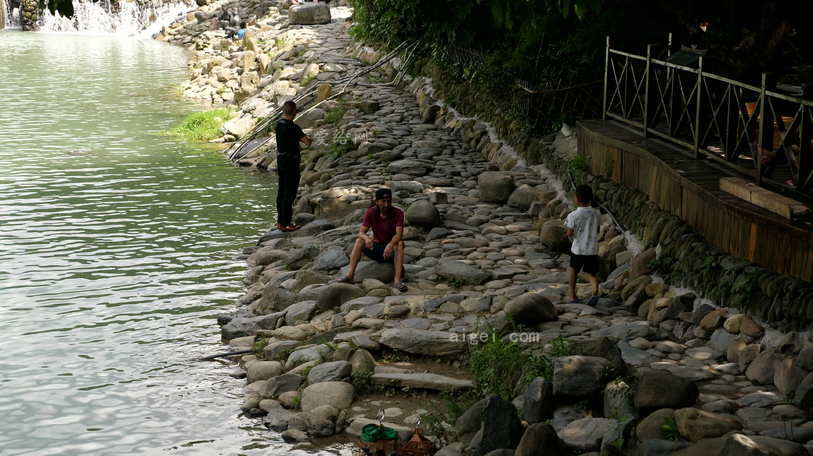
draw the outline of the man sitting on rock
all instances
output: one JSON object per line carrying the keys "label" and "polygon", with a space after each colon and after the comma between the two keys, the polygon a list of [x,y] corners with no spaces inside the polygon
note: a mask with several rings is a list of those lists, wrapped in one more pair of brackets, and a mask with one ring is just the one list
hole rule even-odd
{"label": "man sitting on rock", "polygon": [[[353,283],[354,275],[362,254],[379,263],[394,263],[394,288],[401,292],[407,292],[407,287],[403,282],[404,242],[402,241],[404,221],[404,212],[400,209],[392,206],[392,193],[390,189],[383,188],[376,191],[374,204],[366,212],[351,254],[349,269],[347,275],[338,281],[344,283]],[[367,233],[372,228],[373,234],[372,239]]]}

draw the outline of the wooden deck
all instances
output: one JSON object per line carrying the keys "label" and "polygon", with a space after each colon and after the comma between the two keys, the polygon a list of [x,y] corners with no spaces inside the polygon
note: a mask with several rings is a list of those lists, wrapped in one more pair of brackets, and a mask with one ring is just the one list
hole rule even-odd
{"label": "wooden deck", "polygon": [[709,160],[695,160],[679,150],[659,141],[644,138],[613,121],[583,121],[579,125],[579,150],[586,158],[590,172],[610,179],[617,183],[643,192],[662,209],[678,216],[702,235],[706,240],[724,251],[776,272],[790,275],[813,282],[813,222],[789,220],[734,196],[719,189],[719,178],[724,177],[741,177],[735,171]]}

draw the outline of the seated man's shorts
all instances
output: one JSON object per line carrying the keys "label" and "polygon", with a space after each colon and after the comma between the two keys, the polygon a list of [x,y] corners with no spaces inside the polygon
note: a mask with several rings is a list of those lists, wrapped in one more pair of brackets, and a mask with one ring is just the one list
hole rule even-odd
{"label": "seated man's shorts", "polygon": [[386,263],[393,263],[395,255],[395,248],[389,258],[384,258],[384,251],[386,247],[386,244],[380,243],[374,243],[372,250],[365,247],[361,250],[367,257],[377,262]]}

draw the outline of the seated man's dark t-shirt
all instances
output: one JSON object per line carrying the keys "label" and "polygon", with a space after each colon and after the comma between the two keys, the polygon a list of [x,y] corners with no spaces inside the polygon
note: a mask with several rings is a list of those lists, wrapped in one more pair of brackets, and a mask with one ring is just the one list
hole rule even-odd
{"label": "seated man's dark t-shirt", "polygon": [[291,120],[283,118],[277,121],[275,128],[277,148],[277,152],[278,156],[296,158],[300,158],[300,149],[299,142],[305,135],[302,129]]}
{"label": "seated man's dark t-shirt", "polygon": [[401,209],[394,207],[390,207],[389,213],[386,218],[382,217],[378,207],[372,206],[366,212],[362,224],[372,229],[373,233],[373,240],[375,244],[388,244],[396,234],[396,227],[404,227],[404,213]]}

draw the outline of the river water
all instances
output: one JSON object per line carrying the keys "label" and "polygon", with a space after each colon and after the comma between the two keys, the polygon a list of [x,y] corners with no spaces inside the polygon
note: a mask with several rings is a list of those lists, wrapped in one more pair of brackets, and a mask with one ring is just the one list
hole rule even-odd
{"label": "river water", "polygon": [[163,133],[190,112],[202,109],[176,96],[185,72],[183,51],[157,42],[101,36],[5,32],[0,32],[0,418],[0,451],[3,455],[224,454],[292,454],[279,438],[252,420],[238,416],[244,382],[227,377],[233,366],[215,362],[197,362],[194,358],[223,351],[215,316],[233,309],[246,265],[236,256],[273,222],[274,183],[266,176],[252,174],[229,165],[218,150],[183,143]]}

